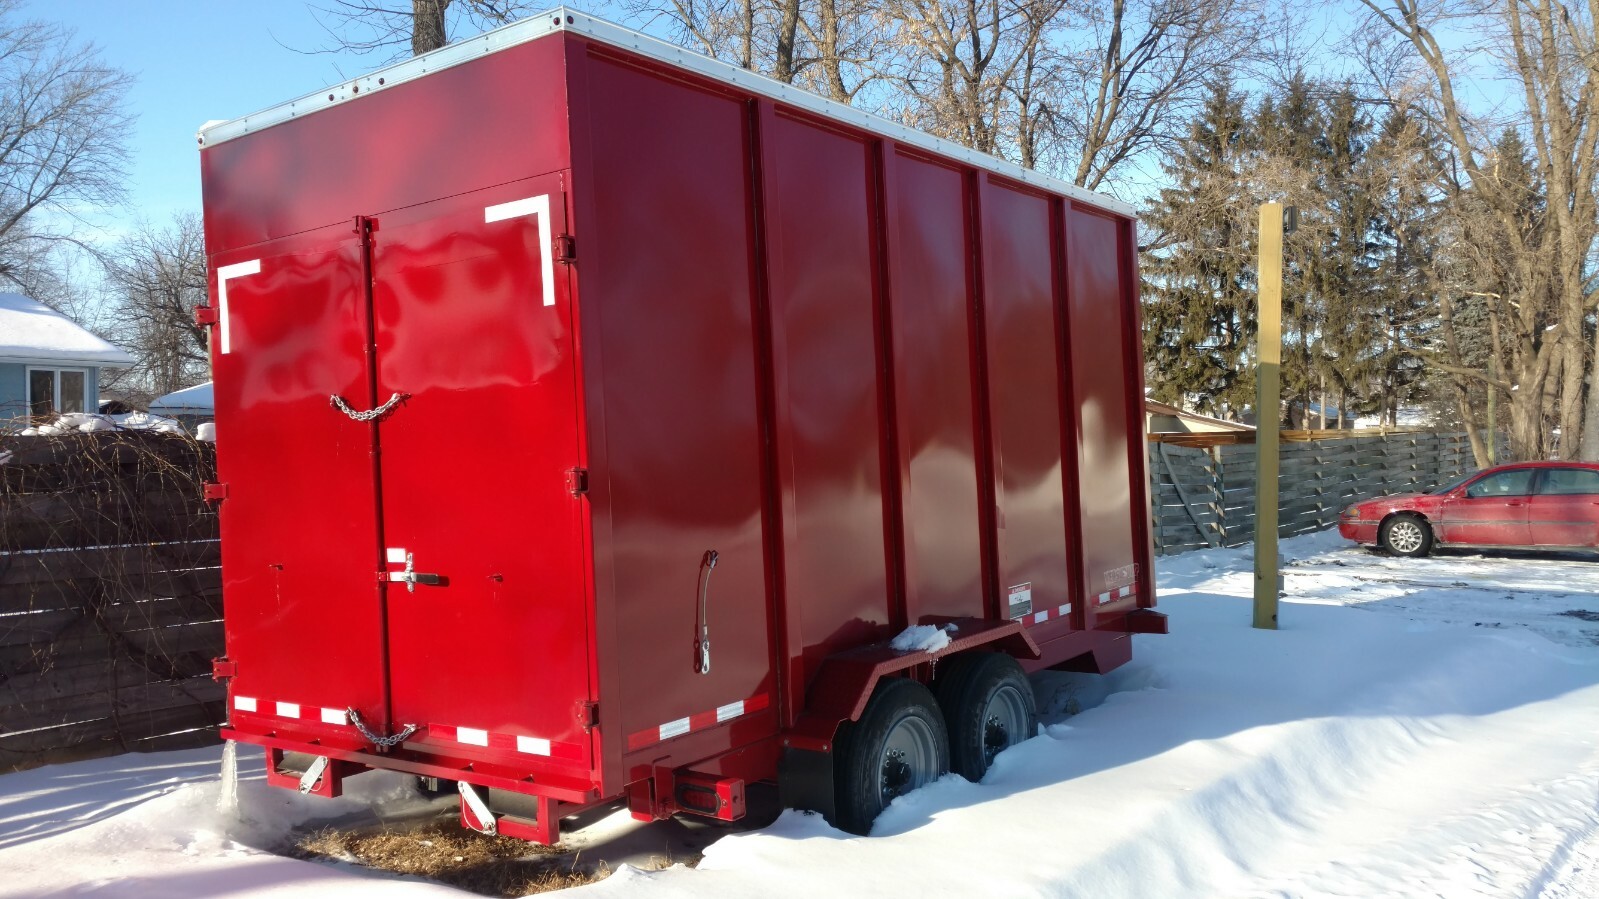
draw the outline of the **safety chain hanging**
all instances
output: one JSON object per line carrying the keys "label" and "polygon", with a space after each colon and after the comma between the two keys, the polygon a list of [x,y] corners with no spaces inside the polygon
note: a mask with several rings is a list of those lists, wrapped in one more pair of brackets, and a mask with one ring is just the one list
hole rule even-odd
{"label": "safety chain hanging", "polygon": [[362,412],[358,412],[351,408],[343,398],[337,395],[330,396],[330,404],[353,420],[364,422],[368,422],[379,419],[386,415],[402,402],[409,398],[410,394],[394,393],[385,403],[373,409]]}
{"label": "safety chain hanging", "polygon": [[414,724],[408,724],[401,731],[389,736],[380,736],[369,729],[363,721],[357,711],[352,707],[345,710],[350,722],[364,738],[376,746],[383,749],[391,748],[403,742],[417,731],[418,726]]}

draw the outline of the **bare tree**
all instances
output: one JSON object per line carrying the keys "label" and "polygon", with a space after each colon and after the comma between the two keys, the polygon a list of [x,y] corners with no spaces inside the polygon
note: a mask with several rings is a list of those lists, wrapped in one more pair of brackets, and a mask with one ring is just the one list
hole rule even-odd
{"label": "bare tree", "polygon": [[1169,151],[1173,139],[1182,135],[1188,119],[1204,98],[1206,82],[1249,61],[1269,32],[1268,21],[1257,0],[1112,0],[1103,4],[1089,4],[1076,11],[1071,27],[1064,29],[1060,58],[1065,69],[1058,82],[1068,88],[1057,119],[1063,154],[1076,162],[1070,177],[1080,186],[1096,190],[1123,164],[1149,151]]}
{"label": "bare tree", "polygon": [[313,14],[330,38],[330,44],[314,52],[382,53],[389,60],[425,53],[446,46],[464,28],[476,33],[505,24],[548,7],[549,3],[524,0],[330,0],[330,6],[310,5]]}
{"label": "bare tree", "polygon": [[[889,7],[898,24],[901,42],[908,49],[896,77],[911,99],[906,118],[923,129],[986,153],[1005,156],[1014,146],[1015,132],[1008,133],[1004,123],[1029,121],[1036,112],[1034,87],[1044,72],[1039,60],[1047,55],[1051,30],[1060,26],[1067,0],[898,0]],[[1030,142],[1020,155],[1036,159],[1036,148]],[[1020,95],[1028,107],[1019,114],[1012,107]]]}
{"label": "bare tree", "polygon": [[[1362,0],[1375,24],[1400,45],[1427,85],[1424,97],[1395,99],[1415,103],[1447,138],[1459,172],[1452,205],[1476,238],[1478,274],[1485,294],[1495,297],[1493,321],[1510,331],[1497,340],[1507,356],[1501,375],[1473,370],[1454,359],[1455,374],[1481,382],[1508,395],[1513,453],[1525,457],[1542,456],[1547,448],[1546,406],[1549,402],[1563,435],[1559,451],[1563,457],[1599,458],[1599,400],[1589,388],[1585,428],[1584,382],[1599,361],[1590,359],[1584,324],[1599,294],[1585,274],[1599,239],[1599,211],[1595,204],[1599,126],[1599,4],[1577,5],[1550,0],[1498,0],[1425,3],[1420,0]],[[1439,40],[1440,28],[1465,27],[1485,36],[1497,70],[1521,95],[1513,143],[1490,121],[1474,117],[1460,100],[1453,56]],[[1528,146],[1529,168],[1504,153],[1511,142],[1519,155]]]}
{"label": "bare tree", "polygon": [[798,36],[794,69],[797,81],[816,93],[842,103],[853,103],[861,91],[882,77],[880,62],[889,52],[890,25],[878,5],[867,0],[807,0],[796,5]]}
{"label": "bare tree", "polygon": [[129,373],[126,389],[158,396],[200,382],[208,376],[209,358],[205,332],[194,322],[193,309],[205,301],[207,290],[207,266],[202,225],[198,215],[180,214],[164,227],[144,225],[106,254],[104,261],[106,282],[111,294],[109,304],[115,324],[111,337],[134,352],[140,363]]}
{"label": "bare tree", "polygon": [[72,227],[83,210],[112,206],[123,198],[125,143],[132,121],[124,101],[131,77],[103,63],[93,45],[78,42],[71,31],[56,25],[18,19],[18,0],[0,0],[0,279],[21,288],[38,275],[44,244],[76,240]]}
{"label": "bare tree", "polygon": [[[779,33],[781,25],[773,25],[770,6],[760,8],[751,0],[621,0],[622,9],[648,26],[664,21],[668,38],[699,53],[751,70],[766,69],[777,78],[779,70],[784,70],[784,81],[792,81],[792,43],[795,26],[788,30],[788,54],[780,62],[778,48],[784,43]],[[769,65],[761,67],[757,43],[770,44]],[[778,6],[797,6],[796,0],[778,0]]]}

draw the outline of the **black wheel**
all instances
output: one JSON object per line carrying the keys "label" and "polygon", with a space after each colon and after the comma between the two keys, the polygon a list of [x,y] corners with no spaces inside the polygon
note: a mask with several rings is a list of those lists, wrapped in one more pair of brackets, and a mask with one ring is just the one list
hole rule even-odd
{"label": "black wheel", "polygon": [[1379,530],[1379,543],[1384,550],[1395,556],[1408,557],[1420,557],[1428,554],[1433,544],[1433,534],[1427,522],[1419,516],[1408,514],[1398,514],[1384,521]]}
{"label": "black wheel", "polygon": [[949,730],[951,770],[974,782],[981,780],[999,752],[1035,735],[1037,728],[1036,699],[1030,683],[1017,662],[1010,656],[997,653],[972,653],[955,659],[937,685],[936,695]]}
{"label": "black wheel", "polygon": [[876,688],[859,721],[843,725],[835,753],[836,826],[855,834],[866,834],[874,820],[893,799],[933,781],[949,770],[949,748],[945,723],[933,695],[917,681],[896,677],[883,679]]}

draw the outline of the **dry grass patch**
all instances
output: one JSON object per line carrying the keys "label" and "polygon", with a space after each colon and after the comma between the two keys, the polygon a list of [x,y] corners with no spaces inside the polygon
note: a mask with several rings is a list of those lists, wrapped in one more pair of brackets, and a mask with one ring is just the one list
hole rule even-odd
{"label": "dry grass patch", "polygon": [[355,830],[325,829],[299,836],[288,853],[301,859],[341,861],[390,872],[435,880],[486,896],[515,897],[578,886],[604,879],[611,872],[603,863],[592,869],[582,867],[580,859],[555,848],[542,846],[509,837],[487,836],[462,828],[453,817],[442,821]]}

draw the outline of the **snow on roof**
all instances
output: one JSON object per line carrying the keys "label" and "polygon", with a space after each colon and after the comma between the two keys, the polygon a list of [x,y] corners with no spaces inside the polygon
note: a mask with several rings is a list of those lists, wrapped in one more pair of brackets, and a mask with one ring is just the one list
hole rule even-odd
{"label": "snow on roof", "polygon": [[1184,410],[1179,407],[1154,400],[1146,396],[1144,401],[1146,413],[1171,416],[1212,426],[1217,430],[1243,432],[1256,430],[1254,425],[1218,418]]}
{"label": "snow on roof", "polygon": [[[1401,407],[1397,412],[1395,427],[1406,428],[1428,427],[1434,424],[1432,415],[1425,408],[1411,407]],[[1375,428],[1384,426],[1384,422],[1380,416],[1376,415],[1360,416],[1355,419],[1355,426],[1362,428]]]}
{"label": "snow on roof", "polygon": [[13,293],[0,293],[0,361],[25,362],[54,362],[84,365],[131,365],[136,361],[132,356],[86,330],[63,315],[28,297]]}
{"label": "snow on roof", "polygon": [[212,382],[208,381],[201,384],[175,391],[158,398],[149,404],[149,411],[162,414],[169,414],[212,410],[214,406]]}

